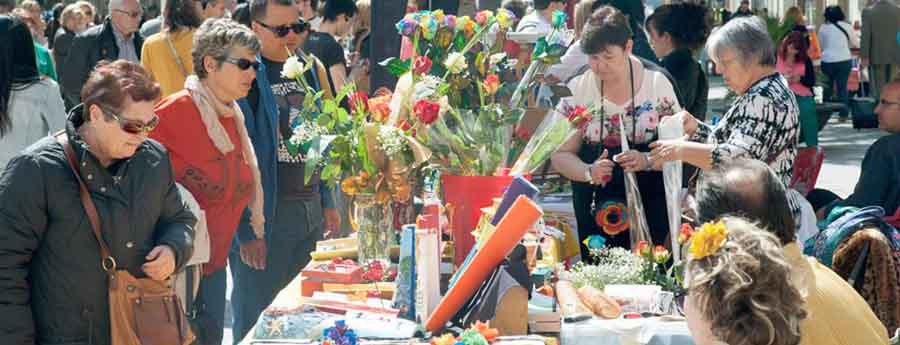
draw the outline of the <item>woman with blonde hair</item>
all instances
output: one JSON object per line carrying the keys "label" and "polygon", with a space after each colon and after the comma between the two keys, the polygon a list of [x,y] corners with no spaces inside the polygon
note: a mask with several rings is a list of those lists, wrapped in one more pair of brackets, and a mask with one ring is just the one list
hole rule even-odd
{"label": "woman with blonde hair", "polygon": [[791,266],[785,257],[779,241],[773,234],[739,218],[725,217],[717,222],[704,224],[692,237],[685,275],[688,296],[685,301],[685,313],[689,328],[696,344],[701,345],[727,344],[734,345],[797,345],[801,342],[800,325],[807,315],[802,294],[791,282]]}

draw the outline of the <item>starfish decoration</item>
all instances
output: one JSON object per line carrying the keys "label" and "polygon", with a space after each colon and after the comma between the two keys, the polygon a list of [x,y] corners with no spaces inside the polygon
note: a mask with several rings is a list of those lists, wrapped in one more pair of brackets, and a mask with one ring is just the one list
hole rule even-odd
{"label": "starfish decoration", "polygon": [[279,336],[283,336],[283,329],[285,324],[284,320],[280,319],[270,319],[266,327],[268,330],[268,336],[270,337]]}

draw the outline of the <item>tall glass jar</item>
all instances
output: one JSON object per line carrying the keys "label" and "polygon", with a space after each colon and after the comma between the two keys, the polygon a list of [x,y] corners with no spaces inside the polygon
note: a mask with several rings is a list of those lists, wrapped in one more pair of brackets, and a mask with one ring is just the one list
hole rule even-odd
{"label": "tall glass jar", "polygon": [[357,233],[358,245],[358,259],[360,264],[366,265],[375,260],[381,261],[386,266],[390,261],[390,246],[394,244],[393,213],[390,203],[379,203],[373,194],[359,194],[354,197],[351,211],[352,217],[351,224]]}

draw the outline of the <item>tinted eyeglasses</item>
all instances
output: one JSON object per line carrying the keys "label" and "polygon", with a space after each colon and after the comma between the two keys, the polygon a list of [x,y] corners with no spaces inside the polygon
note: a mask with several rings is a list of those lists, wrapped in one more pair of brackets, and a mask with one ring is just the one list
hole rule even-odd
{"label": "tinted eyeglasses", "polygon": [[159,118],[155,114],[151,120],[145,123],[141,121],[126,119],[108,109],[100,107],[104,113],[112,116],[118,123],[121,129],[129,134],[140,135],[147,135],[156,128],[159,122]]}
{"label": "tinted eyeglasses", "polygon": [[260,63],[257,61],[252,61],[244,58],[240,58],[226,57],[223,61],[234,65],[240,69],[240,70],[245,71],[252,67],[255,71],[259,71]]}
{"label": "tinted eyeglasses", "polygon": [[119,9],[115,9],[112,11],[121,13],[126,15],[133,19],[137,19],[143,15],[143,12],[139,10],[137,11],[132,12]]}
{"label": "tinted eyeglasses", "polygon": [[257,23],[272,32],[277,36],[281,38],[287,36],[291,30],[296,34],[300,34],[308,30],[310,26],[309,24],[301,20],[296,23],[287,25],[284,25],[276,27],[270,26],[258,20]]}

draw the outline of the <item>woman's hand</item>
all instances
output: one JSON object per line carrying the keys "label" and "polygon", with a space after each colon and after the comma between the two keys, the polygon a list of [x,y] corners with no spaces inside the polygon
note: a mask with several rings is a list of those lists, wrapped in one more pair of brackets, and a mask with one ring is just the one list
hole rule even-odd
{"label": "woman's hand", "polygon": [[683,160],[682,154],[683,140],[659,140],[650,144],[651,151],[650,154],[650,162],[655,165],[659,163],[674,161]]}
{"label": "woman's hand", "polygon": [[155,247],[147,254],[145,258],[147,262],[143,264],[142,268],[149,278],[159,281],[164,281],[175,271],[175,256],[173,250],[167,245],[160,245]]}
{"label": "woman's hand", "polygon": [[681,116],[684,133],[689,137],[694,135],[697,130],[699,126],[699,121],[691,114],[687,111],[681,111],[674,116]]}
{"label": "woman's hand", "polygon": [[606,183],[610,181],[612,177],[613,168],[615,164],[614,162],[608,159],[608,150],[604,149],[602,153],[594,163],[590,166],[590,170],[592,178],[594,184],[598,184],[605,187]]}
{"label": "woman's hand", "polygon": [[625,172],[634,172],[647,170],[651,166],[649,159],[646,154],[635,150],[629,150],[629,151],[621,153],[613,157],[613,160],[620,165],[621,165]]}

